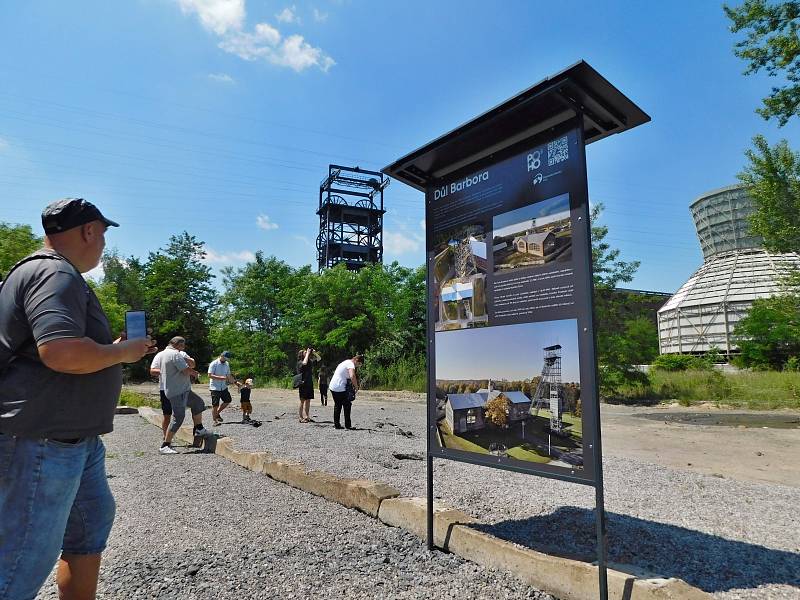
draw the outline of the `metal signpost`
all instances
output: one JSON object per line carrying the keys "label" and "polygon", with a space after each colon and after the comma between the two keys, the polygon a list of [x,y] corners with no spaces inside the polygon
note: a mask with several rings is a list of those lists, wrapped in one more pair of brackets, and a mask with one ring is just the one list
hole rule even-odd
{"label": "metal signpost", "polygon": [[383,172],[426,193],[428,421],[427,455],[428,545],[433,549],[433,458],[443,458],[594,486],[596,493],[596,524],[600,597],[607,598],[605,521],[599,405],[593,317],[591,247],[585,145],[650,121],[648,116],[583,60],[545,80],[384,168]]}

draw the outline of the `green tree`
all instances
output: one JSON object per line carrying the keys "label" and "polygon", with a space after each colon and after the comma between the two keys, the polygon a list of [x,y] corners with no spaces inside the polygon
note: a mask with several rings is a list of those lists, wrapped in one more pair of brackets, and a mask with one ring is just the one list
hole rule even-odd
{"label": "green tree", "polygon": [[596,224],[604,208],[603,203],[597,203],[592,207],[590,216],[591,230],[592,263],[595,288],[614,288],[621,282],[626,283],[632,281],[634,274],[640,265],[640,261],[624,261],[620,259],[621,250],[612,248],[605,240],[608,233],[608,226]]}
{"label": "green tree", "polygon": [[137,258],[132,256],[127,258],[122,258],[115,249],[104,254],[102,261],[104,275],[103,280],[114,284],[117,292],[117,298],[119,302],[131,307],[135,310],[142,310],[145,306],[145,286],[144,281],[145,271],[143,263]]}
{"label": "green tree", "polygon": [[119,301],[116,283],[105,279],[99,283],[87,278],[87,282],[94,291],[108,319],[113,336],[118,336],[125,328],[125,315],[126,311],[131,310],[130,306],[124,304]]}
{"label": "green tree", "polygon": [[745,74],[757,73],[763,69],[771,77],[785,76],[785,83],[773,87],[770,94],[763,99],[763,106],[756,111],[766,119],[776,118],[781,127],[800,111],[800,38],[797,33],[800,28],[800,1],[788,0],[780,2],[769,2],[765,0],[746,0],[743,4],[734,8],[724,4],[724,10],[731,22],[730,28],[733,33],[745,32],[747,36],[736,43],[734,53],[748,63]]}
{"label": "green tree", "polygon": [[154,253],[150,253],[144,268],[144,300],[150,323],[161,348],[174,335],[181,335],[187,338],[188,351],[197,361],[199,365],[209,362],[211,351],[209,336],[210,313],[216,302],[216,292],[211,283],[214,276],[209,267],[202,262],[206,255],[203,242],[184,232],[171,237],[167,246]]}
{"label": "green tree", "polygon": [[17,225],[0,221],[0,280],[10,270],[13,265],[26,256],[42,246],[42,238],[34,234],[30,225]]}
{"label": "green tree", "polygon": [[800,296],[793,294],[786,294],[755,300],[747,315],[737,322],[734,331],[735,338],[740,349],[740,354],[736,360],[739,365],[747,367],[780,369],[794,356],[800,356]]}
{"label": "green tree", "polygon": [[785,139],[771,148],[763,136],[758,135],[753,138],[754,148],[745,152],[750,164],[738,175],[753,200],[756,208],[750,219],[751,229],[754,233],[763,237],[766,249],[776,252],[800,252],[800,154],[792,152]]}
{"label": "green tree", "polygon": [[591,233],[594,286],[594,310],[599,370],[600,391],[603,396],[614,396],[623,385],[644,381],[645,375],[634,368],[635,364],[644,364],[657,353],[657,332],[653,322],[638,315],[631,305],[641,301],[638,297],[613,289],[621,282],[630,282],[639,266],[639,261],[622,261],[620,250],[612,248],[605,239],[608,234],[608,227],[596,223],[603,209],[603,204],[596,204],[591,210]]}
{"label": "green tree", "polygon": [[212,338],[216,346],[230,349],[236,357],[236,370],[269,377],[285,375],[293,369],[292,351],[297,342],[292,338],[289,315],[298,309],[297,302],[303,303],[304,279],[310,276],[310,269],[306,267],[297,271],[284,262],[272,256],[266,258],[262,252],[257,252],[255,260],[239,268],[227,268],[223,270],[223,285],[225,290],[220,300],[220,305],[215,317]]}

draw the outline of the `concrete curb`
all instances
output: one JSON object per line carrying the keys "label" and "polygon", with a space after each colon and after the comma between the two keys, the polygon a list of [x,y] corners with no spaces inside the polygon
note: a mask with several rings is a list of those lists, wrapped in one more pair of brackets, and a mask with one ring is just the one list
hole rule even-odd
{"label": "concrete curb", "polygon": [[[546,554],[506,541],[471,527],[479,522],[465,513],[434,503],[434,545],[483,566],[508,571],[534,587],[552,594],[563,600],[596,600],[598,592],[598,568],[594,564]],[[426,535],[426,498],[400,496],[399,490],[378,482],[340,478],[324,472],[309,470],[300,462],[276,458],[270,452],[248,452],[235,449],[232,438],[219,438],[211,451],[249,470],[266,475],[275,480],[376,517],[386,525],[402,528],[424,539]],[[637,569],[624,565],[614,565],[608,568],[609,599],[617,600],[711,600],[710,595],[676,578],[649,577],[633,573]],[[161,413],[151,408],[141,408],[138,414],[154,425],[161,427]],[[193,441],[191,428],[183,426],[175,436],[189,443]]]}

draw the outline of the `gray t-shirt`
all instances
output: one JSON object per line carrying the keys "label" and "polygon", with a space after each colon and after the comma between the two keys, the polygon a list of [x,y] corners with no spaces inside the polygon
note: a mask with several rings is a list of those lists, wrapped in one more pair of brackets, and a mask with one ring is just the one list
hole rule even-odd
{"label": "gray t-shirt", "polygon": [[88,337],[100,344],[110,344],[113,340],[108,321],[96,296],[75,267],[53,250],[40,250],[34,254],[48,257],[34,259],[14,269],[0,288],[0,431],[22,437],[43,438],[72,438],[99,435],[113,430],[113,419],[122,384],[122,368],[117,365],[89,374],[69,374],[53,371],[43,364],[39,357],[37,345],[59,339]]}
{"label": "gray t-shirt", "polygon": [[182,372],[189,366],[185,358],[183,353],[169,346],[163,352],[161,358],[161,377],[163,381],[164,391],[167,398],[173,398],[178,396],[191,390],[191,380],[189,375]]}

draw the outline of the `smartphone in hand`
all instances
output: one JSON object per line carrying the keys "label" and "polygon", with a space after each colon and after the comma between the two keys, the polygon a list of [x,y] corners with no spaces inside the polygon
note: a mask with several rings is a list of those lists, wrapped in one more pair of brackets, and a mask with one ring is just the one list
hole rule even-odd
{"label": "smartphone in hand", "polygon": [[127,311],[125,319],[127,339],[147,338],[147,328],[146,315],[145,311]]}

